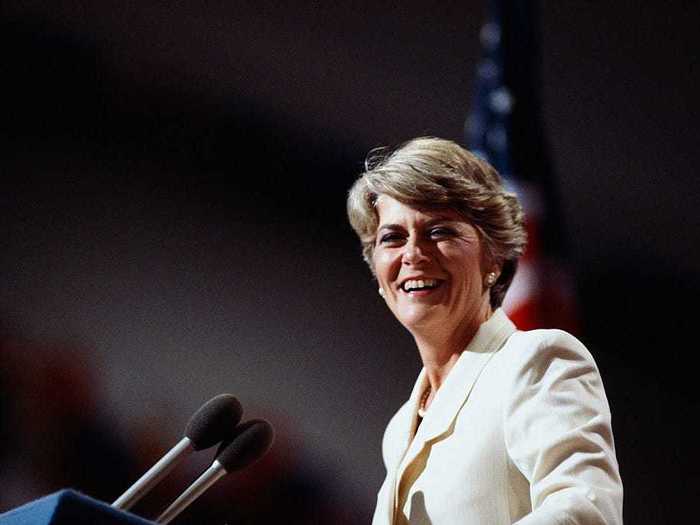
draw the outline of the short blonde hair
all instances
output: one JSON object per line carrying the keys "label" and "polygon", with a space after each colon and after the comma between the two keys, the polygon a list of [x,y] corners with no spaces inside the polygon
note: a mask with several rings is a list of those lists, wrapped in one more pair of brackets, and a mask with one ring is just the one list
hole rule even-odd
{"label": "short blonde hair", "polygon": [[516,271],[518,258],[522,255],[526,244],[523,210],[515,194],[506,190],[497,171],[488,163],[452,141],[431,137],[412,139],[393,150],[372,150],[365,163],[365,170],[355,182],[348,195],[347,210],[349,221],[362,242],[364,258],[374,275],[373,256],[378,219],[375,203],[380,195],[386,195],[406,205],[434,209],[450,209],[456,211],[479,231],[485,248],[485,257],[502,268],[500,275],[490,292],[490,302],[494,308],[500,306]]}

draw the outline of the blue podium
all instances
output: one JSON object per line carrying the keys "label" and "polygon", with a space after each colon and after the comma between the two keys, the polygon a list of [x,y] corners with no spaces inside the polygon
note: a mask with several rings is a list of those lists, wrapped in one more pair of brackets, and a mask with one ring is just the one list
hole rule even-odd
{"label": "blue podium", "polygon": [[155,523],[130,513],[114,509],[106,503],[94,499],[70,489],[65,489],[31,502],[0,515],[0,525],[67,525],[71,524],[102,525],[153,525]]}

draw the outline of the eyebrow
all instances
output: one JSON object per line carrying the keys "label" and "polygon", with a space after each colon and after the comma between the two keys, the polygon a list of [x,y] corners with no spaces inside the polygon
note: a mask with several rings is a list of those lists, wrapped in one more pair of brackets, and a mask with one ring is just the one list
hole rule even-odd
{"label": "eyebrow", "polygon": [[377,229],[377,231],[386,230],[391,230],[404,228],[401,225],[397,224],[382,224],[384,225],[380,225]]}
{"label": "eyebrow", "polygon": [[[464,222],[464,221],[453,218],[446,216],[441,216],[439,217],[435,217],[425,222],[422,226],[428,227],[432,226],[437,223],[445,222],[450,223],[455,223]],[[404,225],[393,223],[378,225],[377,232],[384,230],[389,230],[404,229]]]}

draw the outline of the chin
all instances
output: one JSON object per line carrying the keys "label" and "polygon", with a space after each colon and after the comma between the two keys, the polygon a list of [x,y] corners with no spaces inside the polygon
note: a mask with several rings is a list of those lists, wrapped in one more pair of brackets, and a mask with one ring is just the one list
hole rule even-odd
{"label": "chin", "polygon": [[406,329],[410,331],[435,325],[440,323],[438,312],[432,311],[429,309],[421,308],[419,309],[408,309],[399,313],[396,317]]}

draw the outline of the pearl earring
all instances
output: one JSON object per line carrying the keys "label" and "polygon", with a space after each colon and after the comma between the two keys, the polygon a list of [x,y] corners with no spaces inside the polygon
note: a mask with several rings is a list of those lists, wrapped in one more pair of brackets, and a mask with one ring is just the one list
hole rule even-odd
{"label": "pearl earring", "polygon": [[379,287],[378,292],[381,297],[385,297],[385,292],[383,288],[381,287]]}
{"label": "pearl earring", "polygon": [[487,287],[490,287],[494,285],[496,281],[497,277],[496,273],[495,272],[491,272],[487,274],[485,283]]}

